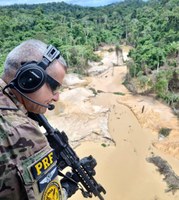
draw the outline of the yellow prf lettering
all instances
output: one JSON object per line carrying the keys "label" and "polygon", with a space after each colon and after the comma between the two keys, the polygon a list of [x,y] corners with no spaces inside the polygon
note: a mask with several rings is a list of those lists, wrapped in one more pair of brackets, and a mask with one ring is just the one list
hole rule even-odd
{"label": "yellow prf lettering", "polygon": [[52,152],[50,153],[49,153],[48,157],[51,165],[53,162],[53,152]]}
{"label": "yellow prf lettering", "polygon": [[36,164],[34,166],[36,170],[37,176],[42,175],[40,174],[46,170],[46,169],[52,165],[54,161],[53,160],[53,152],[50,152],[49,154]]}
{"label": "yellow prf lettering", "polygon": [[42,164],[41,162],[40,162],[35,165],[35,166],[37,173],[37,175],[40,175],[41,174]]}
{"label": "yellow prf lettering", "polygon": [[46,156],[42,161],[44,168],[45,169],[47,169],[50,165],[49,161],[48,163],[48,158]]}

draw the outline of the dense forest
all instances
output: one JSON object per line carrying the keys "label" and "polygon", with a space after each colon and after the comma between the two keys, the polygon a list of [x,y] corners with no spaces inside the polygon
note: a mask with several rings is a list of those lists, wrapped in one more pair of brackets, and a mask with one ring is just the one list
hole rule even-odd
{"label": "dense forest", "polygon": [[107,44],[112,44],[116,46],[115,50],[120,49],[120,45],[126,44],[133,47],[129,54],[131,59],[126,63],[129,69],[129,73],[126,81],[131,82],[135,80],[136,85],[140,86],[145,89],[143,92],[154,92],[158,97],[163,99],[175,109],[179,108],[179,0],[150,0],[146,1],[138,0],[125,0],[125,1],[102,7],[82,7],[69,5],[63,2],[59,3],[51,3],[31,5],[20,5],[4,6],[0,7],[0,73],[2,73],[3,63],[8,52],[14,47],[22,41],[31,38],[35,38],[54,45],[61,50],[69,65],[76,73],[82,73],[87,66],[89,60],[97,61],[101,59],[93,53],[102,45]]}

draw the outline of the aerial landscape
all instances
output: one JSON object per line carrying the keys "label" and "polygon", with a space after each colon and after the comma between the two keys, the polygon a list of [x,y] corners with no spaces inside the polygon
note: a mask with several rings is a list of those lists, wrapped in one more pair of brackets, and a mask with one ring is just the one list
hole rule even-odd
{"label": "aerial landscape", "polygon": [[[24,40],[32,38],[41,40],[58,48],[68,63],[68,71],[63,82],[63,86],[60,90],[60,100],[54,103],[55,109],[46,113],[45,115],[53,127],[57,128],[61,131],[65,131],[68,136],[70,144],[81,158],[92,154],[97,162],[95,179],[106,189],[106,194],[102,194],[105,200],[179,200],[179,75],[179,0],[125,0],[120,2],[112,2],[108,5],[94,6],[86,6],[74,5],[63,2],[53,2],[49,3],[0,5],[0,73],[2,74],[4,61],[9,51]],[[80,200],[85,199],[79,191],[69,199],[73,200]],[[96,196],[90,199],[97,199]]]}

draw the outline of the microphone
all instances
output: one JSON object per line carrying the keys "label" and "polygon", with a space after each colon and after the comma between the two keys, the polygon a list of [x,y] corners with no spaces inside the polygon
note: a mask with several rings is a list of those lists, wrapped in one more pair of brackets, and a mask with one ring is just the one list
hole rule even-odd
{"label": "microphone", "polygon": [[48,110],[53,110],[55,107],[55,105],[51,104],[48,105]]}
{"label": "microphone", "polygon": [[32,102],[43,107],[48,108],[48,110],[53,110],[55,107],[55,105],[51,104],[46,105],[38,102],[34,100],[27,96],[23,93],[17,88],[13,85],[15,84],[9,84],[8,86],[7,84],[3,90],[3,93],[5,93],[5,89],[9,87],[12,88],[13,88],[23,96],[23,97]]}

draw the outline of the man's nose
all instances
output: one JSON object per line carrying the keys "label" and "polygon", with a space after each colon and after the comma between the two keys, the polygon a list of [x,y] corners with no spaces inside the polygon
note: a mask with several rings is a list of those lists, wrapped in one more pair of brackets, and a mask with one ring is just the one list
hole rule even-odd
{"label": "man's nose", "polygon": [[53,95],[53,96],[52,100],[56,102],[59,100],[59,92],[55,92]]}

